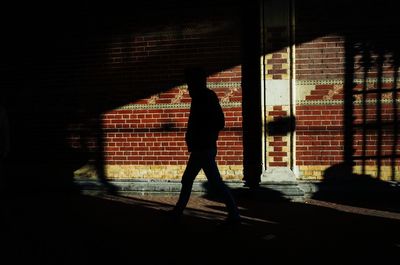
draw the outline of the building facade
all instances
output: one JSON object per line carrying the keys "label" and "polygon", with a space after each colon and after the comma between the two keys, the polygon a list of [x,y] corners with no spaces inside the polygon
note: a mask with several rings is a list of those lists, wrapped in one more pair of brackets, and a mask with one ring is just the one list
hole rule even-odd
{"label": "building facade", "polygon": [[[40,174],[40,184],[51,182],[61,175],[61,184],[71,181],[89,181],[141,183],[140,190],[150,183],[161,191],[166,182],[179,182],[188,157],[184,136],[191,101],[183,78],[184,68],[191,66],[203,66],[208,74],[208,86],[217,93],[225,114],[226,126],[219,137],[217,161],[224,179],[237,184],[258,185],[264,183],[313,183],[336,179],[366,178],[386,182],[400,181],[398,110],[399,49],[395,44],[398,33],[392,3],[348,3],[344,1],[298,1],[294,0],[230,1],[221,0],[189,3],[174,1],[127,6],[117,3],[110,7],[99,4],[94,7],[84,5],[71,9],[76,15],[73,22],[69,17],[52,14],[54,28],[40,20],[30,27],[42,29],[26,37],[40,39],[39,43],[26,47],[22,45],[24,38],[15,33],[19,28],[8,31],[13,41],[12,50],[22,52],[7,57],[2,67],[6,74],[2,84],[10,89],[5,96],[14,135],[8,173],[14,176],[19,165],[24,164]],[[21,23],[21,28],[30,26]]]}
{"label": "building facade", "polygon": [[[349,5],[336,1],[329,4],[329,8],[315,1],[260,1],[257,7],[247,7],[249,12],[259,12],[259,19],[251,19],[240,11],[243,6],[237,3],[213,6],[214,11],[220,9],[202,21],[192,20],[154,32],[109,44],[109,67],[130,67],[123,62],[136,58],[159,56],[168,62],[168,68],[158,69],[153,78],[159,79],[166,75],[176,76],[177,85],[139,100],[106,112],[101,117],[104,133],[104,150],[106,177],[113,179],[148,179],[179,180],[183,172],[188,154],[184,141],[184,136],[190,100],[184,83],[180,83],[183,67],[193,65],[192,54],[201,56],[194,62],[206,67],[209,71],[208,86],[218,94],[226,116],[226,127],[221,134],[218,143],[218,163],[225,180],[262,182],[309,181],[322,181],[328,178],[353,178],[357,176],[365,176],[385,181],[399,181],[398,128],[398,101],[397,97],[398,51],[390,46],[396,35],[391,31],[381,32],[382,28],[390,27],[391,19],[381,21],[379,15],[372,22],[369,16],[370,6]],[[260,71],[258,84],[245,80],[242,67],[249,71]],[[260,31],[260,36],[250,36],[245,32],[249,25]],[[260,155],[246,164],[246,151]],[[246,131],[246,122],[260,124],[247,127],[251,131]],[[255,64],[256,52],[260,63],[252,67],[247,64]],[[258,45],[249,46],[248,41],[259,41]],[[257,138],[246,145],[246,138]],[[246,176],[246,169],[251,173],[258,176]],[[254,47],[254,52],[246,51],[247,47]],[[247,106],[251,104],[257,105],[256,109]],[[391,8],[390,4],[379,9]],[[176,63],[172,58],[181,58]],[[360,12],[356,17],[350,14]],[[340,13],[342,20],[336,19]]]}

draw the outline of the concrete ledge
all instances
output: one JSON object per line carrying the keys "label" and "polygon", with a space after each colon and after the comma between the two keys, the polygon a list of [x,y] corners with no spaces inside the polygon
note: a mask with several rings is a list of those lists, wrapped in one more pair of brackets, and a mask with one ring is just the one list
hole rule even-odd
{"label": "concrete ledge", "polygon": [[[94,194],[109,192],[138,194],[152,194],[157,193],[174,194],[178,194],[181,188],[181,184],[179,181],[171,180],[153,180],[133,179],[131,180],[115,180],[104,182],[96,180],[76,180],[75,183],[83,193]],[[240,181],[225,181],[226,185],[234,191],[232,192],[241,192],[247,190],[256,194],[262,194],[263,196],[272,200],[277,199],[284,199],[294,201],[302,201],[304,196],[304,191],[299,188],[297,182],[288,181],[284,182],[264,182],[260,183],[259,187],[253,189],[246,187],[244,182]],[[207,185],[207,181],[195,181],[192,190],[193,193],[204,194],[208,193]]]}
{"label": "concrete ledge", "polygon": [[299,181],[298,183],[299,187],[303,190],[306,197],[310,197],[320,192],[329,192],[362,193],[376,193],[399,192],[400,190],[400,183],[395,181],[384,181],[377,183],[365,183],[354,181],[327,182],[321,181]]}
{"label": "concrete ledge", "polygon": [[265,188],[273,192],[273,191],[280,195],[282,197],[287,199],[291,201],[299,202],[304,201],[304,197],[305,193],[304,192],[299,186],[297,182],[287,181],[285,182],[262,182],[260,183],[260,187]]}
{"label": "concrete ledge", "polygon": [[[322,181],[262,181],[258,187],[252,188],[246,187],[244,182],[240,181],[224,181],[235,193],[248,192],[261,196],[267,200],[284,199],[296,202],[301,202],[308,198],[333,199],[340,199],[341,197],[356,198],[358,197],[363,198],[393,197],[400,196],[400,186],[398,182],[387,182],[381,185],[363,185],[345,182],[335,183],[326,183]],[[176,180],[156,180],[152,179],[146,180],[140,179],[124,180],[115,180],[104,182],[96,180],[76,180],[75,183],[80,190],[84,193],[94,194],[112,192],[121,193],[144,194],[164,193],[165,194],[178,194],[181,188],[181,182]],[[193,193],[204,194],[208,194],[207,181],[202,180],[200,181],[195,181],[193,187]]]}
{"label": "concrete ledge", "polygon": [[302,190],[304,194],[304,198],[311,198],[313,195],[314,194],[320,190],[320,186],[319,186],[321,182],[319,181],[299,181],[298,183],[298,187]]}
{"label": "concrete ledge", "polygon": [[[75,183],[83,192],[88,192],[92,193],[101,192],[105,192],[110,189],[117,192],[128,193],[180,193],[181,185],[180,181],[170,180],[155,180],[151,179],[147,180],[139,179],[133,179],[131,180],[114,180],[103,182],[96,180],[76,180]],[[193,185],[192,192],[197,193],[206,193],[207,191],[206,185],[207,181],[195,181]],[[230,188],[236,188],[243,187],[243,182],[239,181],[224,181]]]}

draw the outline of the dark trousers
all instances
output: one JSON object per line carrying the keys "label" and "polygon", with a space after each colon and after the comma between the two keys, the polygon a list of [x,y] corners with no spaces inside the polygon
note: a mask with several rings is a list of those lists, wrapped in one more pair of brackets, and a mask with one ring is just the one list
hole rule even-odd
{"label": "dark trousers", "polygon": [[192,151],[189,158],[187,165],[181,180],[182,186],[179,198],[175,208],[176,212],[182,213],[187,204],[189,200],[192,189],[193,183],[200,170],[203,169],[204,172],[209,182],[213,187],[220,195],[224,201],[228,211],[228,216],[234,218],[239,217],[239,213],[236,204],[230,191],[222,179],[215,160],[216,154],[217,153],[216,149],[208,149],[206,150]]}

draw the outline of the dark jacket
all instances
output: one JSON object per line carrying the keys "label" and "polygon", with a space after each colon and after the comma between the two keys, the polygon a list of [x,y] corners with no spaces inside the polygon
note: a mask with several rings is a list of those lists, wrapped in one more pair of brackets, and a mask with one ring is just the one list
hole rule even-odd
{"label": "dark jacket", "polygon": [[9,140],[10,135],[9,134],[9,125],[8,121],[7,114],[4,108],[0,105],[0,161],[6,157],[10,147],[8,146],[10,145]]}
{"label": "dark jacket", "polygon": [[195,151],[216,148],[216,142],[218,138],[219,131],[223,129],[225,124],[224,115],[217,96],[212,90],[206,88],[197,92],[196,96],[192,97],[191,105],[186,136],[186,141],[189,151]]}

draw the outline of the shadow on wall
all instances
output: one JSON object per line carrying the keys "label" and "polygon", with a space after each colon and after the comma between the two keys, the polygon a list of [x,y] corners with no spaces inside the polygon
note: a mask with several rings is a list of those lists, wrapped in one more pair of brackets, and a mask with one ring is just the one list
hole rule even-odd
{"label": "shadow on wall", "polygon": [[399,58],[400,50],[384,41],[388,36],[383,35],[381,39],[372,39],[347,37],[345,47],[345,71],[343,115],[344,126],[343,131],[344,144],[343,151],[343,162],[332,166],[325,171],[319,191],[315,194],[314,198],[383,210],[400,211],[400,204],[399,169],[398,165],[400,157],[398,151],[399,128],[398,95],[400,91],[398,87]]}
{"label": "shadow on wall", "polygon": [[[1,48],[6,52],[0,66],[4,71],[1,79],[2,93],[10,120],[11,136],[11,148],[8,160],[8,185],[25,191],[44,190],[43,184],[61,189],[72,186],[73,171],[88,160],[93,161],[100,176],[104,176],[104,134],[100,116],[104,112],[167,90],[182,83],[182,76],[174,74],[181,72],[185,64],[206,64],[210,74],[239,65],[247,66],[243,70],[243,109],[244,145],[251,146],[245,149],[245,168],[250,174],[260,176],[258,136],[261,132],[259,125],[253,122],[260,113],[259,101],[253,102],[258,97],[259,75],[259,53],[246,37],[257,38],[248,32],[260,32],[250,27],[253,22],[243,28],[241,18],[258,17],[258,12],[241,13],[244,1],[213,0],[191,2],[175,0],[126,4],[122,1],[115,1],[112,6],[87,1],[78,5],[62,3],[33,3],[24,5],[23,9],[16,4],[10,3],[5,6],[6,14],[1,17],[2,32],[7,42],[1,42]],[[381,30],[392,22],[393,28],[398,28],[397,13],[387,14],[398,10],[379,2],[379,11],[373,6],[348,5],[348,1],[331,1],[321,5],[319,1],[307,1],[313,8],[304,4],[306,12],[315,12],[320,20],[311,22],[310,29],[316,29],[295,41],[301,43],[329,34],[352,36],[347,47],[354,49],[356,42],[372,41],[389,50],[398,51],[396,38],[380,43],[386,33],[395,37],[394,32]],[[72,150],[66,141],[71,124],[82,124],[89,133],[88,149]],[[352,61],[354,57],[352,50],[346,50],[346,81],[346,89],[352,90],[354,81]],[[155,41],[150,53],[135,44],[143,35],[151,39],[155,34],[162,34],[164,43]],[[348,140],[346,150],[351,150],[352,124],[345,124],[345,134]],[[352,103],[345,106],[346,118],[352,120]],[[372,13],[386,14],[382,23],[380,19],[370,19]],[[180,38],[183,42],[166,44],[171,36]],[[225,41],[233,43],[237,50],[225,49]],[[363,27],[359,35],[353,36],[352,27]],[[210,46],[211,39],[217,39],[220,45]],[[186,32],[196,35],[195,40],[187,38]],[[352,102],[352,94],[348,92],[345,101]],[[288,43],[281,43],[277,49],[286,47]],[[337,20],[337,14],[348,19]],[[240,48],[245,50],[245,54],[240,54]],[[362,26],[373,26],[373,30]],[[209,22],[218,18],[215,24]],[[241,40],[244,47],[239,47]],[[398,144],[393,144],[394,151]]]}
{"label": "shadow on wall", "polygon": [[[343,130],[341,134],[343,138],[343,162],[332,166],[325,171],[323,181],[320,185],[320,189],[314,197],[317,198],[369,207],[399,211],[400,206],[398,181],[400,172],[398,167],[400,156],[398,151],[399,143],[399,96],[398,79],[400,59],[400,50],[398,44],[399,31],[391,29],[398,28],[397,12],[392,1],[383,2],[373,1],[365,3],[342,1],[328,1],[322,5],[315,1],[307,1],[306,5],[299,5],[298,16],[307,21],[299,24],[298,30],[313,29],[311,33],[306,32],[296,40],[302,42],[302,38],[307,38],[320,32],[320,27],[326,30],[335,28],[335,32],[345,40],[342,51],[344,57],[343,82],[343,104]],[[313,14],[318,14],[318,24],[313,18]],[[342,16],[340,20],[334,19],[338,13]],[[316,4],[312,11],[306,7]],[[326,15],[320,17],[321,12]]]}
{"label": "shadow on wall", "polygon": [[373,209],[400,212],[400,187],[398,183],[394,182],[383,181],[369,175],[357,174],[352,172],[352,168],[346,163],[341,163],[332,166],[325,171],[323,177],[323,181],[318,186],[318,191],[314,194],[312,198],[322,200],[338,203],[350,205],[358,207],[372,208]]}
{"label": "shadow on wall", "polygon": [[[209,75],[241,64],[240,44],[241,20],[240,1],[205,1],[192,3],[170,0],[127,4],[123,1],[115,1],[112,6],[88,1],[78,5],[57,3],[28,4],[22,11],[18,5],[10,3],[5,8],[9,14],[1,18],[5,36],[11,41],[0,45],[3,49],[8,51],[1,63],[4,74],[1,79],[2,93],[10,121],[11,147],[7,162],[6,184],[12,193],[15,188],[24,192],[37,192],[52,189],[57,192],[74,190],[73,171],[89,161],[95,168],[100,180],[105,182],[105,135],[102,122],[102,113],[167,90],[183,83],[182,70],[188,65],[205,65]],[[69,143],[71,135],[82,140],[79,146],[71,147]],[[233,49],[226,49],[224,45],[230,45]],[[231,12],[226,12],[228,5]]]}
{"label": "shadow on wall", "polygon": [[293,115],[288,117],[277,117],[272,121],[268,122],[267,127],[267,132],[269,136],[285,136],[289,134],[289,133],[293,133],[296,125],[296,119]]}

